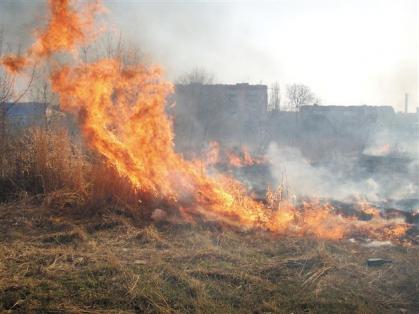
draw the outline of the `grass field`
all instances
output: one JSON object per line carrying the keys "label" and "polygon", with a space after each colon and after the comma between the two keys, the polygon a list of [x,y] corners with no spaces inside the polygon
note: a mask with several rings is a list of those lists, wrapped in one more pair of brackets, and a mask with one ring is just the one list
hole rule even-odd
{"label": "grass field", "polygon": [[[125,212],[110,209],[95,215],[70,210],[59,210],[31,201],[21,201],[0,205],[0,313],[23,313],[419,313],[419,247],[391,246],[369,247],[347,241],[326,241],[307,238],[281,237],[257,231],[227,231],[214,224],[199,225],[181,224],[157,224],[142,225]],[[378,267],[367,267],[367,258],[389,258],[394,262]]]}

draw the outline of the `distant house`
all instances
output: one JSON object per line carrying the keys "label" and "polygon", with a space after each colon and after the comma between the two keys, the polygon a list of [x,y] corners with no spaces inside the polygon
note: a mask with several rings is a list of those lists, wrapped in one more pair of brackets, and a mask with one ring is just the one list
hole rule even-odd
{"label": "distant house", "polygon": [[21,103],[15,103],[17,104],[7,103],[5,104],[7,121],[12,127],[26,127],[38,125],[42,125],[46,120],[46,110],[47,106],[43,103],[35,102],[23,102]]}
{"label": "distant house", "polygon": [[313,105],[311,106],[301,106],[300,112],[273,112],[269,117],[267,125],[268,142],[274,142],[284,146],[293,146],[299,148],[306,157],[313,161],[328,160],[335,155],[357,156],[362,153],[370,144],[376,140],[377,134],[391,134],[395,137],[408,141],[419,134],[414,114],[396,114],[392,106],[327,106]]}
{"label": "distant house", "polygon": [[302,115],[310,116],[311,115],[321,115],[327,117],[331,121],[333,121],[338,124],[342,122],[348,122],[352,120],[359,122],[373,122],[388,121],[394,119],[395,113],[393,107],[389,106],[369,106],[365,105],[361,106],[324,106],[314,105],[312,106],[302,106],[301,109]]}
{"label": "distant house", "polygon": [[253,150],[257,148],[259,135],[261,131],[262,123],[267,114],[267,105],[268,97],[266,85],[235,84],[236,85],[218,84],[209,85],[196,83],[176,86],[174,98],[176,105],[170,112],[175,118],[176,147],[183,151],[198,149],[209,142],[215,140],[226,146],[235,146],[246,145]]}

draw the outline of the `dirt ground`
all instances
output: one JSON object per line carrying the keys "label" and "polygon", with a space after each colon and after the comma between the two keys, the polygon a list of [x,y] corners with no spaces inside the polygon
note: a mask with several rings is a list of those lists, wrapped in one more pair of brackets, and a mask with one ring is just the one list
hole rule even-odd
{"label": "dirt ground", "polygon": [[[179,224],[139,225],[125,213],[115,210],[108,210],[99,215],[75,214],[21,202],[0,205],[0,313],[239,313],[419,313],[419,247],[414,245],[366,246],[357,242],[345,241],[325,241],[316,239],[279,236],[257,231],[229,231],[212,224],[201,225]],[[386,258],[393,262],[381,266],[367,267],[368,258]]]}

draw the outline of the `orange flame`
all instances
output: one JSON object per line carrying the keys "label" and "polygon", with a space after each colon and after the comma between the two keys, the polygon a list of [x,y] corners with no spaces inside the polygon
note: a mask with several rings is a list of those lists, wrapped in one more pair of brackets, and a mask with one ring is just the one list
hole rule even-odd
{"label": "orange flame", "polygon": [[257,164],[258,162],[258,160],[253,159],[247,147],[245,145],[242,149],[244,161],[246,165],[250,165]]}
{"label": "orange flame", "polygon": [[207,150],[205,156],[205,163],[207,166],[211,166],[217,164],[219,161],[220,150],[220,146],[218,142],[214,141],[213,141],[211,142],[210,142]]}
{"label": "orange flame", "polygon": [[[369,236],[395,238],[400,237],[407,229],[407,225],[400,223],[391,223],[375,215],[370,222],[358,221],[354,218],[349,218],[338,215],[332,207],[313,202],[297,208],[281,199],[275,200],[275,193],[269,194],[269,206],[250,197],[244,187],[237,181],[224,175],[210,176],[204,172],[197,162],[187,161],[174,151],[172,123],[165,111],[165,102],[167,95],[173,92],[173,85],[164,79],[161,67],[149,67],[141,65],[122,66],[117,59],[103,59],[93,63],[79,63],[74,66],[60,66],[51,76],[52,88],[59,96],[61,109],[78,115],[83,134],[93,148],[105,157],[118,171],[121,175],[127,177],[135,189],[169,201],[180,210],[181,214],[189,219],[198,214],[209,219],[215,219],[228,225],[252,228],[259,228],[281,234],[309,235],[330,239],[340,239],[355,232],[361,232]],[[76,11],[69,0],[49,0],[51,17],[47,28],[39,34],[35,43],[29,51],[26,63],[15,58],[16,62],[12,68],[10,59],[3,59],[2,64],[10,69],[23,70],[26,64],[38,59],[50,57],[53,53],[66,51],[72,53],[79,46],[88,42],[86,34],[93,31],[93,18],[99,7],[98,3],[84,7],[84,14]],[[218,146],[214,144],[209,164],[218,158]],[[254,162],[245,149],[244,154],[244,163],[250,164]]]}
{"label": "orange flame", "polygon": [[49,0],[50,18],[48,24],[44,30],[40,30],[35,33],[37,39],[30,49],[26,52],[25,56],[13,55],[9,55],[1,59],[0,62],[10,73],[17,73],[23,71],[26,67],[34,64],[38,61],[51,55],[58,52],[76,52],[76,49],[89,42],[95,37],[94,26],[94,17],[96,13],[104,10],[98,1],[86,3],[78,10],[76,8],[77,0]]}
{"label": "orange flame", "polygon": [[231,166],[235,167],[240,168],[240,167],[249,166],[266,163],[267,162],[264,158],[260,157],[256,158],[252,157],[247,147],[246,146],[242,146],[241,153],[237,154],[233,152],[228,152],[227,155],[228,161]]}
{"label": "orange flame", "polygon": [[242,160],[239,156],[232,152],[228,153],[227,153],[229,164],[234,167],[242,167],[243,165]]}
{"label": "orange flame", "polygon": [[0,59],[1,63],[5,68],[7,70],[11,73],[17,73],[22,72],[27,65],[29,60],[25,57],[13,55],[9,55]]}

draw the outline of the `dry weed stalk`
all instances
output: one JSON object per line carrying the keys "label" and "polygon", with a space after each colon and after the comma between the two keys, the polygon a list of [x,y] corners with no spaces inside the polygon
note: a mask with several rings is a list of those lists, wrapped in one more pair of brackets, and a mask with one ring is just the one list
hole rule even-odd
{"label": "dry weed stalk", "polygon": [[126,209],[132,213],[137,211],[139,197],[125,178],[120,177],[115,169],[106,164],[100,157],[84,149],[81,144],[77,145],[75,138],[70,135],[68,129],[60,128],[47,129],[38,127],[33,127],[25,130],[16,130],[7,140],[8,145],[2,157],[3,163],[2,172],[0,176],[0,201],[17,200],[33,197],[48,207],[61,211],[71,209],[77,212],[96,211],[112,207]]}

